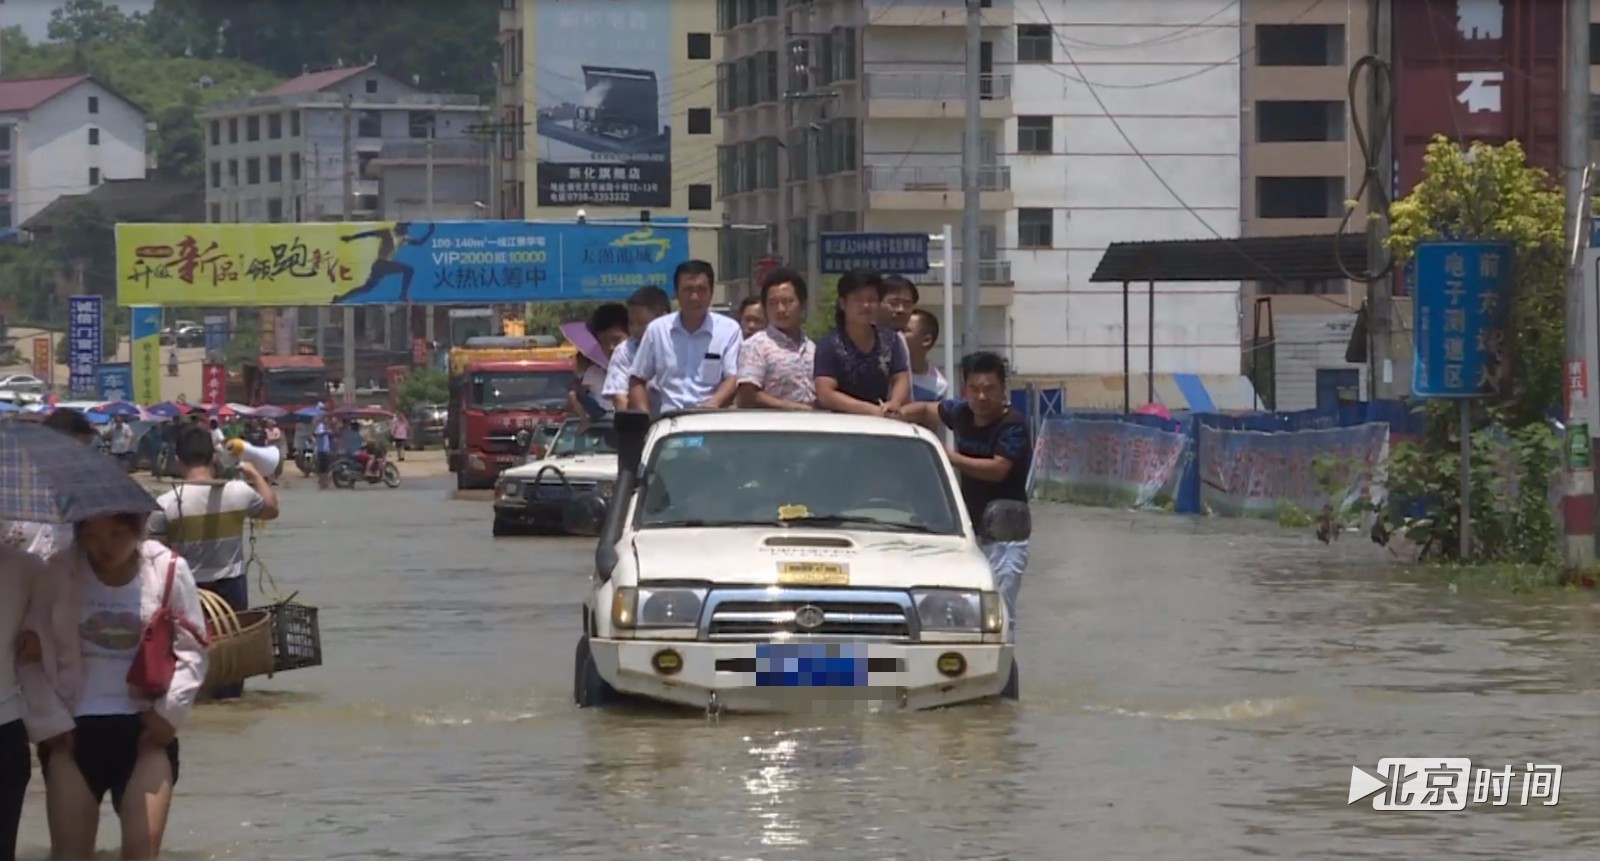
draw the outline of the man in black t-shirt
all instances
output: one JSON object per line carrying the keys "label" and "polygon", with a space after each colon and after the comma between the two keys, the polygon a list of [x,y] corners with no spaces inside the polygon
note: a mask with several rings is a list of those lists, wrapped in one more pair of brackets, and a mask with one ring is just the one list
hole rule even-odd
{"label": "man in black t-shirt", "polygon": [[[915,403],[903,406],[901,416],[935,430],[950,428],[954,438],[948,454],[959,475],[963,499],[974,528],[982,524],[989,503],[1006,499],[1026,505],[1033,447],[1027,418],[1009,406],[1006,360],[991,351],[966,355],[961,364],[964,398]],[[1007,606],[1010,633],[1014,635],[1017,616],[1016,601],[1029,553],[1029,542],[996,540],[980,535],[980,542],[995,574],[996,584]]]}

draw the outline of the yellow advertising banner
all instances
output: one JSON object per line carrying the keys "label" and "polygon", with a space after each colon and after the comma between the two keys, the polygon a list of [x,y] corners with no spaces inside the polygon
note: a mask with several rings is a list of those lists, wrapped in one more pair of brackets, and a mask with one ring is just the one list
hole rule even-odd
{"label": "yellow advertising banner", "polygon": [[160,332],[163,320],[162,310],[158,307],[134,307],[130,313],[130,332],[134,402],[146,406],[162,401],[161,382]]}
{"label": "yellow advertising banner", "polygon": [[50,336],[38,336],[33,339],[31,370],[33,376],[45,382],[46,386],[54,386],[53,376],[54,366]]}

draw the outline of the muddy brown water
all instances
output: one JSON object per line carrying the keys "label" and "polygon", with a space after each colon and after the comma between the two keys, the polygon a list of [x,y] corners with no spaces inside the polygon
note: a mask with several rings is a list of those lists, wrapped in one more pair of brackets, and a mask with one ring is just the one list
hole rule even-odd
{"label": "muddy brown water", "polygon": [[[490,539],[487,502],[452,500],[445,480],[419,480],[394,491],[286,489],[284,517],[261,535],[260,549],[278,583],[322,607],[327,666],[253,682],[243,702],[201,707],[183,734],[183,770],[167,840],[168,858],[779,859],[1120,859],[1421,857],[1595,859],[1600,848],[1600,612],[1590,594],[1520,595],[1451,589],[1425,576],[1395,570],[1378,549],[1349,538],[1331,548],[1270,526],[1088,509],[1044,507],[1022,596],[1023,701],[922,714],[706,718],[684,713],[578,711],[570,702],[572,656],[592,545],[579,539]],[[1558,806],[1475,808],[1456,813],[1382,813],[1345,803],[1351,765],[1373,767],[1381,756],[1471,756],[1478,766],[1555,762],[1566,767]],[[23,857],[44,857],[43,795],[36,774],[24,826]],[[108,807],[100,845],[116,844]]]}

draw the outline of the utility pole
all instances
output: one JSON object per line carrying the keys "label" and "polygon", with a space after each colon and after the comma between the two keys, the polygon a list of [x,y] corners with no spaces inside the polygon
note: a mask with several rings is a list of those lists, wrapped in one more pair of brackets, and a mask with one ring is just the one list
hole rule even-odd
{"label": "utility pole", "polygon": [[[323,202],[325,198],[325,189],[321,168],[320,144],[313,143],[312,148],[313,157],[311,166],[312,180],[311,186],[315,191],[308,201],[314,211],[309,213],[311,220],[320,221],[323,215]],[[326,361],[327,354],[326,333],[331,323],[331,319],[328,306],[320,305],[315,308],[316,325],[315,330],[315,352]],[[295,341],[298,352],[298,331]]]}
{"label": "utility pole", "polygon": [[[961,332],[961,351],[963,355],[977,350],[979,346],[980,254],[979,247],[980,206],[981,104],[983,93],[981,63],[982,0],[966,0],[965,103],[965,123],[962,159],[963,213],[961,261],[962,265],[963,321]],[[959,381],[952,380],[952,385],[960,385]]]}
{"label": "utility pole", "polygon": [[[342,220],[348,222],[352,220],[355,185],[355,162],[353,144],[352,113],[353,96],[345,95],[342,111]],[[351,305],[343,305],[343,398],[346,403],[352,403],[356,386],[355,308]]]}
{"label": "utility pole", "polygon": [[[428,123],[428,135],[425,147],[426,166],[425,185],[425,207],[427,220],[431,223],[435,220],[435,147],[436,115]],[[424,337],[431,347],[434,336],[434,309],[432,305],[425,305]],[[413,316],[408,305],[407,315],[408,323]]]}
{"label": "utility pole", "polygon": [[[803,238],[804,266],[808,282],[813,286],[808,297],[807,314],[828,313],[828,309],[819,309],[818,302],[822,277],[820,260],[819,211],[819,194],[817,186],[821,171],[821,138],[814,108],[815,100],[827,96],[811,92],[811,32],[797,33],[786,27],[785,34],[789,59],[783,101],[795,109],[787,115],[791,122],[786,122],[785,135],[792,128],[799,128],[805,152],[801,154],[800,169],[804,172],[805,206],[805,234]],[[794,164],[795,153],[788,152],[789,164]],[[791,257],[795,254],[795,249],[790,248]]]}
{"label": "utility pole", "polygon": [[[1394,328],[1393,273],[1381,279],[1375,279],[1367,285],[1367,365],[1369,401],[1394,396],[1397,366],[1393,336]],[[1368,273],[1376,274],[1386,268],[1379,262],[1387,258],[1386,242],[1388,213],[1383,209],[1393,186],[1392,136],[1384,133],[1374,151],[1376,179],[1368,188],[1367,205]],[[1368,0],[1370,52],[1387,64],[1392,58],[1392,0]],[[1365,125],[1368,130],[1385,126],[1380,115],[1392,105],[1395,94],[1387,91],[1388,78],[1374,71],[1370,73]],[[1400,372],[1408,375],[1411,368],[1407,367]]]}
{"label": "utility pole", "polygon": [[1564,525],[1564,561],[1569,569],[1592,570],[1596,562],[1596,511],[1591,432],[1587,419],[1590,379],[1594,370],[1587,357],[1588,329],[1594,309],[1586,301],[1582,260],[1590,222],[1584,185],[1589,167],[1588,142],[1590,127],[1590,0],[1567,0],[1562,158],[1570,256],[1566,295],[1565,345],[1566,423],[1565,491],[1562,509]]}

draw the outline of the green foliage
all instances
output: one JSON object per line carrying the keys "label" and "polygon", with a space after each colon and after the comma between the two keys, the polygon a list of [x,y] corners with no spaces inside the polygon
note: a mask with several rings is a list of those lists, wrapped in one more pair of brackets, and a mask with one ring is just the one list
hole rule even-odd
{"label": "green foliage", "polygon": [[260,340],[258,327],[250,327],[240,326],[240,330],[232,333],[223,352],[223,361],[229,371],[239,371],[245,363],[256,361],[260,356]]}
{"label": "green foliage", "polygon": [[837,278],[825,278],[817,291],[815,310],[805,321],[805,330],[808,336],[814,340],[820,339],[835,327],[835,312],[838,300]]}
{"label": "green foliage", "polygon": [[406,415],[418,404],[427,403],[444,403],[448,398],[448,377],[445,372],[429,368],[418,368],[406,376],[397,393],[397,408]]}
{"label": "green foliage", "polygon": [[560,336],[559,326],[564,323],[579,320],[587,321],[591,313],[601,302],[562,301],[560,302],[541,302],[533,304],[532,311],[526,319],[526,334]]}
{"label": "green foliage", "polygon": [[[1545,418],[1561,406],[1565,274],[1564,201],[1543,170],[1529,165],[1517,141],[1499,147],[1475,142],[1465,149],[1437,135],[1424,158],[1425,177],[1412,193],[1391,205],[1389,246],[1403,266],[1422,242],[1443,238],[1508,241],[1515,247],[1508,338],[1508,374],[1500,392],[1474,403],[1474,426],[1463,429],[1455,403],[1435,401],[1423,405],[1427,429],[1420,444],[1397,444],[1387,465],[1388,499],[1373,538],[1381,540],[1400,530],[1420,547],[1424,559],[1456,559],[1459,555],[1460,441],[1464,432],[1471,435],[1473,456],[1469,466],[1473,544],[1471,560],[1545,565],[1556,560],[1558,531],[1548,482],[1559,466],[1558,441]],[[1400,507],[1419,503],[1421,514]]]}

